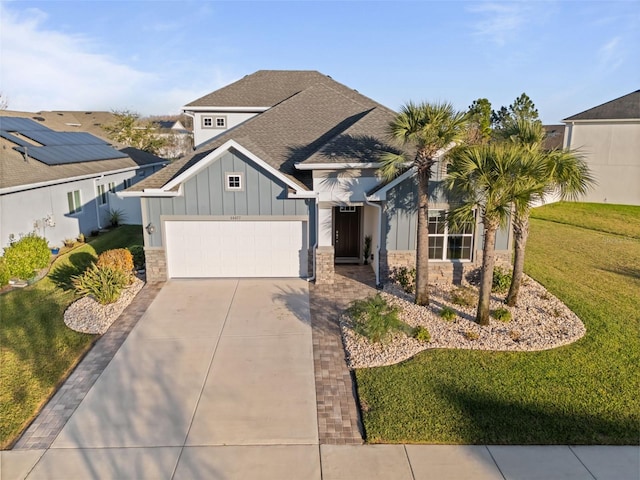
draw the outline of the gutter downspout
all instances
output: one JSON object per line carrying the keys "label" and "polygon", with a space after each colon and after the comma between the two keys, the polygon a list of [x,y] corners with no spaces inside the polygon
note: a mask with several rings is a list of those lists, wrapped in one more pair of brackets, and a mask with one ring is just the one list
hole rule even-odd
{"label": "gutter downspout", "polygon": [[312,248],[312,276],[306,278],[307,282],[311,282],[315,280],[316,276],[316,253],[318,245],[319,235],[319,226],[318,222],[319,208],[318,203],[319,205],[319,193],[316,193],[315,196],[314,206],[315,210],[315,230],[316,236],[315,243]]}
{"label": "gutter downspout", "polygon": [[375,257],[376,266],[375,270],[376,282],[376,287],[379,288],[381,287],[380,278],[380,252],[381,238],[382,216],[382,206],[368,201],[366,194],[364,194],[364,200],[365,204],[374,207],[379,210],[378,211],[377,240],[376,254]]}
{"label": "gutter downspout", "polygon": [[100,220],[100,211],[99,200],[97,194],[98,191],[97,186],[97,180],[100,179],[104,178],[104,176],[99,176],[101,177],[95,178],[93,179],[94,187],[94,191],[96,195],[95,197],[96,215],[97,221],[97,225],[99,230],[102,229],[101,223]]}

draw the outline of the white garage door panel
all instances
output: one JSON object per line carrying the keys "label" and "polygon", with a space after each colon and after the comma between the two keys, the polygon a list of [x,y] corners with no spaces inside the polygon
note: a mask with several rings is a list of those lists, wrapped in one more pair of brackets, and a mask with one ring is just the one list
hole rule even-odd
{"label": "white garage door panel", "polygon": [[306,275],[307,256],[306,237],[306,221],[254,221],[238,222],[216,221],[167,221],[165,225],[167,262],[169,277],[173,278],[188,277],[297,277]]}

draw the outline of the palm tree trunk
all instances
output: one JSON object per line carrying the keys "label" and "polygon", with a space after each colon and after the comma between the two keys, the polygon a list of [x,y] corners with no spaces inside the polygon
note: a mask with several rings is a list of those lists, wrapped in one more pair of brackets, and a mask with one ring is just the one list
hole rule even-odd
{"label": "palm tree trunk", "polygon": [[525,255],[525,249],[529,231],[529,216],[527,212],[526,214],[516,214],[514,220],[513,226],[514,234],[514,261],[511,284],[507,297],[506,302],[508,306],[515,306],[522,281]]}
{"label": "palm tree trunk", "polygon": [[429,235],[428,226],[428,198],[429,176],[429,170],[418,170],[418,200],[417,223],[416,267],[416,292],[415,303],[419,305],[425,306],[429,304],[428,278]]}
{"label": "palm tree trunk", "polygon": [[489,314],[490,298],[492,286],[495,261],[495,246],[496,234],[498,226],[497,222],[487,222],[485,218],[484,223],[484,239],[483,256],[481,270],[481,279],[479,295],[479,299],[477,311],[476,322],[481,325],[489,325]]}

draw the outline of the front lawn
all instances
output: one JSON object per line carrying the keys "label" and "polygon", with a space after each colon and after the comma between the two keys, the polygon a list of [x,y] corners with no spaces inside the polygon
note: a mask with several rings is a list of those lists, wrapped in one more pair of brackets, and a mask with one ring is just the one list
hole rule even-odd
{"label": "front lawn", "polygon": [[6,293],[0,297],[0,448],[7,448],[52,394],[61,380],[65,378],[96,337],[71,331],[63,322],[63,313],[67,306],[77,298],[73,291],[69,289],[71,275],[79,273],[104,250],[142,244],[142,230],[140,226],[123,226],[102,235],[58,258],[54,263],[48,276],[31,286]]}
{"label": "front lawn", "polygon": [[638,444],[640,437],[640,377],[637,369],[640,364],[640,311],[638,299],[640,288],[640,207],[582,204],[549,205],[535,210],[527,252],[526,271],[576,312],[586,325],[587,335],[575,344],[549,351],[522,353],[440,350],[426,351],[403,363],[394,366],[357,370],[356,375],[367,439],[371,443],[397,443],[408,442],[479,444]]}

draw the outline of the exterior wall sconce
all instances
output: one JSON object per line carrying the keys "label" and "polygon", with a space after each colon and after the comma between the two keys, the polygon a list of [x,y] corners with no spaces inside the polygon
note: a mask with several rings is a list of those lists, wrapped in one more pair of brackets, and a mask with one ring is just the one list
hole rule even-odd
{"label": "exterior wall sconce", "polygon": [[155,225],[154,225],[151,223],[149,223],[145,228],[145,229],[149,235],[153,235],[151,234],[155,233],[156,229]]}

